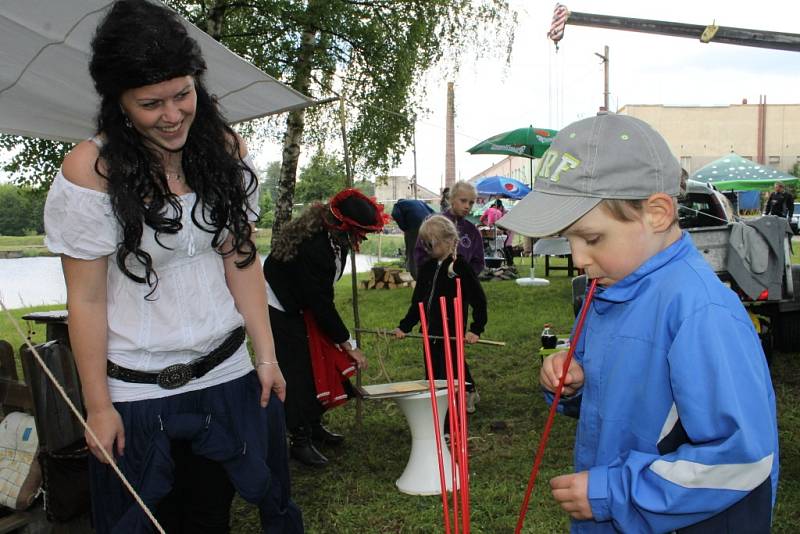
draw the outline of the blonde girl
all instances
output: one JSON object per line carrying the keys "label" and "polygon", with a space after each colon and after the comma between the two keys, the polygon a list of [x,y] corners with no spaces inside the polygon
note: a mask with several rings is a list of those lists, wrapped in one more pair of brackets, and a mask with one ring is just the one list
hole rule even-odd
{"label": "blonde girl", "polygon": [[[457,233],[457,252],[471,268],[476,276],[485,268],[483,241],[479,231],[474,224],[467,219],[474,206],[477,196],[476,188],[470,182],[460,181],[454,184],[450,190],[449,197],[449,206],[441,214],[454,223]],[[417,242],[414,253],[415,263],[419,267],[429,259],[429,253],[423,245],[421,237]]]}
{"label": "blonde girl", "polygon": [[[402,339],[419,321],[419,302],[424,303],[430,335],[441,336],[443,331],[439,297],[445,296],[448,304],[448,329],[453,337],[456,331],[452,303],[456,293],[456,278],[461,279],[463,317],[467,317],[468,308],[472,308],[472,322],[468,324],[465,319],[465,343],[476,344],[487,323],[487,308],[485,295],[474,271],[458,252],[459,234],[454,223],[444,215],[433,215],[420,226],[419,241],[426,251],[429,259],[420,267],[417,282],[408,311],[394,331],[395,338]],[[431,340],[431,348],[434,379],[446,379],[445,353],[443,340]],[[467,411],[472,414],[475,410],[475,404],[479,399],[468,365],[465,365],[465,379],[467,383]],[[455,347],[452,343],[452,353],[455,358]]]}

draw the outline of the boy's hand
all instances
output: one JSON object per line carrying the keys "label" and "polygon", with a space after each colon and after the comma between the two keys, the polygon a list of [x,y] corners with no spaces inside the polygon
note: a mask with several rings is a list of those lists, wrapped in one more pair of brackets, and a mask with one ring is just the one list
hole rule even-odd
{"label": "boy's hand", "polygon": [[580,520],[592,519],[593,515],[591,509],[588,499],[588,471],[583,471],[578,473],[559,476],[550,480],[551,491],[554,498],[564,511],[566,511],[572,518]]}
{"label": "boy's hand", "polygon": [[402,339],[407,335],[398,327],[394,329],[393,334],[395,338],[400,339]]}
{"label": "boy's hand", "polygon": [[473,344],[477,343],[479,339],[479,335],[476,334],[472,332],[467,332],[464,338],[464,342],[467,344]]}
{"label": "boy's hand", "polygon": [[[554,393],[557,388],[563,369],[564,362],[568,353],[567,351],[561,351],[551,355],[544,359],[540,373],[540,384],[547,390]],[[562,393],[567,396],[573,395],[579,389],[583,386],[584,380],[584,373],[582,367],[573,359],[570,364]]]}

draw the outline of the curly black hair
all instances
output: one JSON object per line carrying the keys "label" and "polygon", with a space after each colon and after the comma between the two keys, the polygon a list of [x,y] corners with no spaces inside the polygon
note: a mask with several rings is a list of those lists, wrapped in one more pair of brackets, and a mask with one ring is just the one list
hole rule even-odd
{"label": "curly black hair", "polygon": [[[247,196],[258,186],[256,175],[239,157],[238,138],[223,117],[214,98],[208,92],[202,80],[206,65],[197,42],[191,38],[176,14],[168,9],[143,0],[118,0],[98,26],[92,42],[92,56],[89,69],[101,101],[96,130],[104,139],[95,168],[107,181],[107,189],[115,215],[123,229],[122,241],[117,245],[116,262],[122,272],[133,281],[150,284],[153,294],[158,282],[151,256],[140,247],[144,224],[154,229],[157,243],[160,234],[174,234],[181,230],[181,200],[169,190],[165,171],[154,151],[146,145],[135,128],[126,127],[119,97],[128,89],[149,85],[187,75],[193,77],[197,96],[196,113],[181,154],[182,166],[187,185],[196,193],[196,201],[190,212],[195,225],[213,235],[212,244],[222,255],[237,253],[245,257],[235,264],[241,268],[252,264],[257,255],[248,214]],[[144,277],[131,272],[125,262],[131,256],[144,267]],[[226,228],[233,237],[231,250],[220,250]]]}
{"label": "curly black hair", "polygon": [[302,214],[288,222],[274,239],[270,255],[283,262],[289,262],[294,260],[299,252],[300,245],[310,237],[326,230],[339,246],[350,248],[352,246],[348,233],[336,230],[333,225],[337,222],[331,212],[330,205],[317,202],[308,207]]}

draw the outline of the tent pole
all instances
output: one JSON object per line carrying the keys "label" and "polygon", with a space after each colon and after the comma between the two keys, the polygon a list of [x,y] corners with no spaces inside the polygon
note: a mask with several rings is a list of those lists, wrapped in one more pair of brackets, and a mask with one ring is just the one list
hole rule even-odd
{"label": "tent pole", "polygon": [[[358,304],[357,277],[355,250],[352,247],[350,251],[353,310],[356,343],[361,349],[361,337],[360,332],[361,328]],[[349,155],[346,128],[346,113],[344,96],[342,95],[339,100],[339,111],[343,150],[348,188],[354,186],[354,179]],[[360,427],[362,420],[362,410],[363,408],[361,396],[356,396],[356,425]],[[357,367],[356,374],[356,390],[360,392],[361,382],[361,369]]]}
{"label": "tent pole", "polygon": [[[530,267],[531,267],[530,278],[533,279],[535,278],[535,273],[533,247],[534,243],[532,238],[527,238],[525,239],[530,239],[531,243],[530,244],[531,262]],[[530,188],[533,192],[533,180],[534,182],[533,175],[533,159],[529,159],[530,171]]]}

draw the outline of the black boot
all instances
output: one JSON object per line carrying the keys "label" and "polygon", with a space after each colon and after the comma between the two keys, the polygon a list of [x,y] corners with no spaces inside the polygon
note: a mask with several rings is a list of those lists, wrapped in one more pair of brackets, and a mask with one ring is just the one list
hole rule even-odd
{"label": "black boot", "polygon": [[318,422],[312,426],[312,440],[326,445],[338,446],[345,440],[343,435],[332,432],[323,426],[321,422]]}
{"label": "black boot", "polygon": [[312,442],[311,437],[307,431],[302,431],[290,434],[290,457],[308,466],[315,467],[323,467],[328,464],[328,459],[315,448]]}

